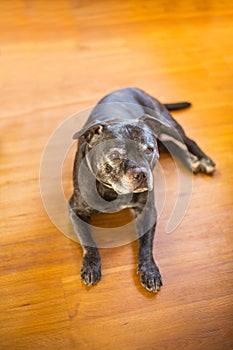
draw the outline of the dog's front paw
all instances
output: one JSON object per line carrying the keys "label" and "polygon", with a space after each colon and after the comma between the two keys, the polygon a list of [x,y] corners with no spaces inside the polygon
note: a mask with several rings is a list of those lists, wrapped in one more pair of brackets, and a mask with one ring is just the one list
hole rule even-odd
{"label": "dog's front paw", "polygon": [[85,285],[89,286],[97,284],[100,281],[101,277],[101,263],[99,258],[96,258],[84,256],[83,260],[83,264],[81,270],[81,278]]}
{"label": "dog's front paw", "polygon": [[138,268],[138,272],[140,276],[140,281],[143,287],[145,287],[148,291],[156,293],[158,292],[163,284],[162,283],[162,279],[158,268],[154,262],[152,261],[146,261],[142,263],[139,263]]}

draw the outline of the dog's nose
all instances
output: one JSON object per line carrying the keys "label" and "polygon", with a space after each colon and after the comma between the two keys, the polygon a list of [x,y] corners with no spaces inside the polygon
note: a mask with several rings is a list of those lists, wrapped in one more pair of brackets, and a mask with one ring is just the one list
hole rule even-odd
{"label": "dog's nose", "polygon": [[146,180],[147,176],[147,175],[143,170],[139,169],[135,169],[132,174],[133,179],[138,181],[139,182],[143,180]]}

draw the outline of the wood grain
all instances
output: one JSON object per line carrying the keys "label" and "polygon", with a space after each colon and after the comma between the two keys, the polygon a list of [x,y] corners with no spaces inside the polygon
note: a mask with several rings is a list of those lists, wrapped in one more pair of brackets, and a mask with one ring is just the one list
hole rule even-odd
{"label": "wood grain", "polygon": [[[0,349],[20,350],[55,349],[193,349],[227,350],[233,348],[232,317],[232,257],[233,209],[232,124],[233,5],[230,0],[194,1],[111,1],[78,1],[72,0],[44,1],[2,0],[0,4],[1,86],[1,253],[1,276]],[[155,255],[163,276],[164,287],[155,297],[142,289],[135,273],[137,258],[137,243],[109,249],[101,249],[103,276],[101,283],[93,288],[84,287],[80,280],[82,253],[79,245],[66,237],[50,222],[42,203],[38,183],[41,156],[50,136],[58,126],[73,114],[93,106],[103,95],[115,89],[128,86],[138,86],[165,102],[190,100],[193,105],[192,109],[174,114],[185,129],[217,163],[217,170],[213,177],[194,176],[191,203],[181,224],[169,235],[164,232],[176,197],[177,180],[172,163],[168,156],[162,156],[161,163],[167,184],[167,201],[159,220],[155,242]],[[101,215],[95,219],[95,224],[103,227],[118,226],[131,219],[128,212],[115,215]],[[65,161],[62,178],[66,198],[71,194],[72,148]],[[81,121],[77,119],[76,129],[80,129]]]}

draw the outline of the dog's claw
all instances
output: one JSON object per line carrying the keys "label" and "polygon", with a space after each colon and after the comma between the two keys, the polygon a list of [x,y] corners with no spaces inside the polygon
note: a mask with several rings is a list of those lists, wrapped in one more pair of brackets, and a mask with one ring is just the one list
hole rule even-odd
{"label": "dog's claw", "polygon": [[139,267],[138,268],[138,272],[140,275],[140,281],[142,286],[146,288],[149,292],[157,293],[160,289],[162,285],[162,281],[160,273],[155,263],[151,262],[146,262],[148,263],[144,263]]}
{"label": "dog's claw", "polygon": [[84,258],[82,267],[81,272],[81,278],[84,284],[88,286],[95,285],[101,280],[101,266],[100,261],[97,260],[96,262],[95,260],[92,262],[88,261]]}
{"label": "dog's claw", "polygon": [[81,273],[81,278],[85,285],[89,286],[93,285],[92,286],[96,284],[100,281],[101,277],[101,272],[99,271],[92,271],[92,267],[87,267],[89,268],[82,268]]}
{"label": "dog's claw", "polygon": [[207,158],[202,158],[200,161],[200,171],[201,171],[209,175],[213,174],[213,173],[215,170],[215,164],[211,159]]}
{"label": "dog's claw", "polygon": [[191,167],[194,174],[196,174],[200,172],[210,175],[212,175],[215,170],[215,163],[209,158],[208,157],[199,159],[199,158],[191,154],[190,157]]}

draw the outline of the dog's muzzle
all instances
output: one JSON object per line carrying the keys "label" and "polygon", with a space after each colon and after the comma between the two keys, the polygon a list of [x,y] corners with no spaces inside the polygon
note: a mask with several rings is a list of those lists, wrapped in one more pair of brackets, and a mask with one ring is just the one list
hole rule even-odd
{"label": "dog's muzzle", "polygon": [[145,168],[133,168],[135,169],[131,169],[126,172],[126,178],[127,176],[129,183],[131,184],[133,191],[131,192],[135,193],[138,193],[153,189],[148,185],[148,176],[147,172]]}

